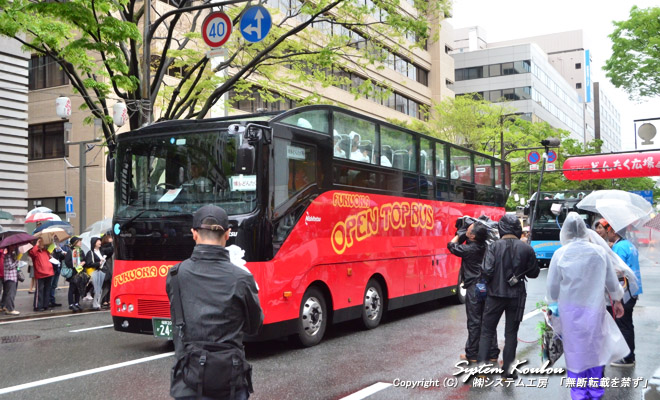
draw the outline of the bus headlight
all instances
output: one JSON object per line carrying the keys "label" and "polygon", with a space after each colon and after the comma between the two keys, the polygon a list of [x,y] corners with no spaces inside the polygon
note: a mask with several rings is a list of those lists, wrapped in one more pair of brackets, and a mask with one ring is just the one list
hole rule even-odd
{"label": "bus headlight", "polygon": [[120,298],[116,298],[116,302],[115,300],[117,306],[120,306],[121,305],[121,301]]}
{"label": "bus headlight", "polygon": [[129,304],[128,307],[128,312],[133,312],[134,310],[134,306],[131,304]]}
{"label": "bus headlight", "polygon": [[124,304],[122,306],[122,311],[126,311],[127,310],[127,306],[128,305]]}

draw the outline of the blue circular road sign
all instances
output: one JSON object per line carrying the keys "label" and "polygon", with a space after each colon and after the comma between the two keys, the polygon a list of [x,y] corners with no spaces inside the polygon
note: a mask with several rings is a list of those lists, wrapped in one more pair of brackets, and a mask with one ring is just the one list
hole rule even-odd
{"label": "blue circular road sign", "polygon": [[533,164],[537,164],[540,160],[540,156],[538,152],[534,151],[532,151],[527,155],[527,159],[529,163]]}
{"label": "blue circular road sign", "polygon": [[262,41],[269,32],[272,26],[272,20],[271,16],[265,7],[261,6],[253,6],[246,10],[242,16],[240,22],[240,31],[245,40],[249,42],[254,43]]}
{"label": "blue circular road sign", "polygon": [[547,154],[547,159],[548,163],[553,163],[557,158],[557,153],[553,150],[549,150]]}

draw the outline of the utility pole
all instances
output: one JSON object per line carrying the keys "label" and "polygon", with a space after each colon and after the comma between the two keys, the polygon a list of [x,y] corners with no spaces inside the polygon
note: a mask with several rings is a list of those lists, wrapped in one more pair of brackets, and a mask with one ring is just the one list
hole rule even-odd
{"label": "utility pole", "polygon": [[528,240],[531,245],[533,238],[534,225],[538,210],[538,206],[541,194],[540,193],[547,158],[547,154],[549,150],[549,147],[558,147],[560,143],[559,139],[554,138],[551,138],[540,141],[544,148],[543,161],[542,165],[541,172],[535,199],[533,212],[531,216],[531,221],[530,225],[529,238]]}
{"label": "utility pole", "polygon": [[95,119],[94,124],[95,127],[94,132],[94,138],[95,139],[75,142],[66,141],[66,145],[70,146],[73,145],[79,145],[79,214],[80,212],[79,221],[80,221],[79,230],[81,231],[86,228],[86,161],[87,145],[91,143],[97,143],[102,141],[102,139],[96,136],[96,127],[103,122],[99,119]]}

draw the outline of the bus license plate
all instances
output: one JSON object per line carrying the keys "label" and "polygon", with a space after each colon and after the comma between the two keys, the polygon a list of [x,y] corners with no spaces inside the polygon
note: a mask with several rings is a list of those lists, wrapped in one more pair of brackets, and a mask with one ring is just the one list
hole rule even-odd
{"label": "bus license plate", "polygon": [[171,339],[173,338],[172,335],[173,328],[172,321],[169,319],[153,318],[152,320],[154,336],[158,338]]}

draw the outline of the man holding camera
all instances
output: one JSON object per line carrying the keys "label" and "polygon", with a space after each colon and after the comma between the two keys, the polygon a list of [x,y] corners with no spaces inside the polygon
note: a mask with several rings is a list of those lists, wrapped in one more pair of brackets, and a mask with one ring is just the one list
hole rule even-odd
{"label": "man holding camera", "polygon": [[521,241],[522,227],[515,215],[505,214],[497,225],[501,239],[488,246],[482,267],[482,276],[487,280],[487,295],[482,322],[481,335],[479,345],[478,361],[483,363],[487,359],[492,341],[496,334],[496,328],[503,312],[506,316],[505,331],[505,345],[503,351],[503,366],[505,379],[516,379],[517,375],[509,370],[515,358],[517,343],[517,334],[524,312],[526,296],[525,278],[537,278],[540,272],[534,251],[531,246]]}
{"label": "man holding camera", "polygon": [[[456,256],[461,257],[460,281],[467,291],[465,301],[466,308],[468,336],[465,346],[465,354],[460,357],[471,362],[476,362],[479,348],[478,349],[481,332],[482,316],[484,308],[484,299],[478,292],[477,284],[481,278],[481,267],[484,255],[487,247],[486,242],[488,235],[488,229],[485,224],[470,218],[463,217],[458,219],[456,225],[458,229],[455,236],[447,245],[450,252]],[[497,345],[497,338],[496,333],[491,343],[488,360],[496,362],[499,355],[499,349]]]}

